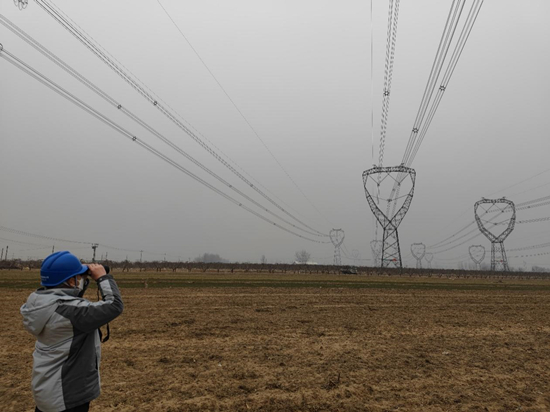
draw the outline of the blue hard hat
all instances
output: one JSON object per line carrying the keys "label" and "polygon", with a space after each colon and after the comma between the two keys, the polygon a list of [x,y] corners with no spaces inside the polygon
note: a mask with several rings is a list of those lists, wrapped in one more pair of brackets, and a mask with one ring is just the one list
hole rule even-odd
{"label": "blue hard hat", "polygon": [[85,273],[88,269],[88,265],[82,265],[79,259],[68,251],[60,251],[50,255],[42,262],[40,274],[41,276],[41,285],[49,287],[58,285],[70,278]]}

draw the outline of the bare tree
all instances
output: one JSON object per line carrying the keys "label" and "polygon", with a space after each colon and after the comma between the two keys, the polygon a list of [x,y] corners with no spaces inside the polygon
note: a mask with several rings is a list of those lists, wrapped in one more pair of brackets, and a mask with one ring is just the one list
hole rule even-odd
{"label": "bare tree", "polygon": [[309,254],[306,250],[303,250],[296,252],[295,257],[296,257],[296,261],[299,263],[305,264],[306,263],[310,260],[310,252]]}
{"label": "bare tree", "polygon": [[208,253],[204,253],[204,254],[196,258],[195,257],[195,262],[212,263],[220,262],[221,263],[228,263],[228,260],[221,258],[218,254]]}

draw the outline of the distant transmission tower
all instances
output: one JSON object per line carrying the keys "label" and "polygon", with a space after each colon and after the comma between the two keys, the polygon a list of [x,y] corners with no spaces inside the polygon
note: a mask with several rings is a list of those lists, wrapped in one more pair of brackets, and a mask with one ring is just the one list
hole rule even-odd
{"label": "distant transmission tower", "polygon": [[484,259],[486,252],[485,247],[481,245],[471,245],[469,248],[469,253],[472,260],[476,265],[476,270],[481,270],[481,263]]}
{"label": "distant transmission tower", "polygon": [[[363,180],[366,197],[372,211],[383,229],[383,235],[380,267],[395,267],[402,268],[402,264],[398,233],[397,229],[407,212],[411,204],[414,192],[416,173],[413,169],[402,165],[393,167],[374,167],[363,172]],[[393,190],[388,199],[381,199],[379,195],[380,191],[380,185],[388,180],[396,185],[398,189],[402,189],[405,181],[410,178],[411,187],[408,194],[396,197]],[[403,205],[395,212],[391,216],[389,212],[391,202],[395,202],[404,197]],[[367,185],[371,181],[376,184],[377,193],[371,194],[368,189]],[[388,212],[385,215],[379,207],[380,201],[386,201],[386,208]]]}
{"label": "distant transmission tower", "polygon": [[422,243],[414,243],[412,244],[411,245],[411,252],[413,256],[416,260],[417,261],[416,266],[417,270],[422,268],[422,260],[424,257],[426,253],[426,246]]}
{"label": "distant transmission tower", "polygon": [[28,4],[28,0],[14,0],[14,4],[21,10],[26,8]]}
{"label": "distant transmission tower", "polygon": [[432,268],[433,254],[428,252],[429,253],[425,253],[425,260],[427,261],[428,267],[428,268]]}
{"label": "distant transmission tower", "polygon": [[382,241],[378,240],[374,240],[370,242],[370,244],[373,257],[374,265],[375,266],[381,266],[381,259],[380,261],[382,250]]}
{"label": "distant transmission tower", "polygon": [[331,242],[332,242],[335,247],[333,264],[339,266],[341,266],[341,257],[340,246],[342,245],[345,235],[344,231],[341,229],[332,229],[329,234]]}
{"label": "distant transmission tower", "polygon": [[[515,206],[513,202],[504,198],[498,199],[484,199],[475,203],[474,208],[475,219],[480,230],[491,242],[491,270],[494,271],[498,270],[509,271],[509,268],[503,242],[514,228],[516,219],[516,213]],[[481,218],[489,213],[498,213],[495,218],[501,217],[504,213],[511,213],[511,216],[493,223],[494,218],[489,220]],[[486,226],[492,229],[498,229],[497,226],[507,224],[507,227],[498,235],[492,233]],[[484,213],[480,216],[477,209],[481,207]]]}

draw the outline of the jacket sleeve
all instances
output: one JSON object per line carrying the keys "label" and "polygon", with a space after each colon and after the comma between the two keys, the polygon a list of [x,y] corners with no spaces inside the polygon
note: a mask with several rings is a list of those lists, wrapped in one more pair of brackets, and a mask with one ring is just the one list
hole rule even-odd
{"label": "jacket sleeve", "polygon": [[105,275],[97,281],[98,288],[102,296],[102,300],[97,302],[89,302],[84,300],[87,304],[83,305],[61,304],[55,311],[71,321],[73,327],[83,332],[88,333],[110,322],[122,313],[123,309],[123,304],[119,289],[112,275]]}

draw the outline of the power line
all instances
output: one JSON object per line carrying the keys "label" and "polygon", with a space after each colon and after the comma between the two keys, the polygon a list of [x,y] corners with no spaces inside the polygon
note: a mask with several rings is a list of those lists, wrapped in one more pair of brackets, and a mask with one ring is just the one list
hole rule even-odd
{"label": "power line", "polygon": [[[453,261],[462,260],[468,257],[469,255],[469,253],[466,253],[464,254],[450,258],[444,258],[438,257],[437,260],[446,261]],[[437,254],[436,252],[435,254]]]}
{"label": "power line", "polygon": [[452,238],[468,228],[473,225],[477,223],[473,219],[470,223],[455,233],[439,242],[438,242],[427,247],[427,249],[433,248],[440,244],[445,242],[448,240],[452,239]]}
{"label": "power line", "polygon": [[394,59],[399,11],[399,0],[390,0],[389,3],[388,17],[387,38],[385,64],[385,71],[382,109],[381,118],[380,144],[379,147],[379,157],[378,161],[379,167],[383,167],[383,161],[387,127],[387,123],[389,111],[390,98]]}
{"label": "power line", "polygon": [[483,3],[483,0],[474,0],[471,8],[450,60],[447,68],[444,74],[436,95],[434,99],[426,121],[422,126],[422,130],[409,157],[403,159],[404,163],[409,167],[412,163],[421,145],[435,114],[454,71],[468,39],[481,7]]}
{"label": "power line", "polygon": [[[499,193],[521,184],[532,179],[550,171],[550,169],[547,169],[527,178],[522,180],[521,181],[506,187],[498,190],[488,195],[488,197],[489,197],[497,193]],[[547,182],[545,185],[548,184]]]}
{"label": "power line", "polygon": [[[99,245],[103,248],[110,249],[127,252],[133,252],[137,253],[141,252],[154,255],[164,255],[172,257],[182,258],[182,256],[170,255],[162,253],[140,250],[127,249],[110,246],[102,243],[92,242],[87,242],[65,239],[37,234],[19,230],[3,226],[0,226],[0,231],[4,231],[10,233],[18,235],[59,242],[80,245],[88,245],[84,247],[80,247],[70,248],[73,250],[87,248],[95,244]],[[36,244],[25,242],[12,240],[8,239],[0,238],[1,239],[16,243],[41,246],[40,244]],[[50,248],[52,245],[45,245],[39,249],[45,248]]]}
{"label": "power line", "polygon": [[508,252],[517,251],[521,251],[526,250],[543,248],[550,247],[550,242],[549,242],[541,244],[528,246],[519,248],[509,249],[508,248]]}
{"label": "power line", "polygon": [[0,230],[3,231],[14,234],[19,235],[25,236],[29,236],[40,239],[54,241],[66,243],[82,244],[91,245],[93,242],[87,242],[71,240],[66,239],[40,235],[37,234],[33,234],[19,230],[7,227],[0,225]]}
{"label": "power line", "polygon": [[[454,234],[450,236],[446,239],[433,245],[428,247],[428,249],[444,247],[453,243],[477,231],[478,227],[477,226],[473,229],[467,232],[461,236],[457,238],[446,243],[444,243],[465,230],[471,226],[476,223],[475,219],[474,221],[470,223],[464,227]],[[493,216],[490,220],[484,220],[485,222],[490,223],[495,219],[502,215],[507,209],[502,209],[504,210],[500,210],[501,214]],[[489,210],[484,210],[484,212],[480,217],[482,217],[489,213],[491,208],[487,209]],[[493,223],[493,225],[503,224],[502,222]]]}
{"label": "power line", "polygon": [[[550,196],[545,196],[540,198],[527,201],[517,204],[515,210],[521,210],[534,208],[550,204]],[[450,236],[438,242],[427,247],[428,249],[437,247],[439,245],[451,239],[465,230],[476,223],[474,220]],[[507,209],[501,210],[496,209],[492,210],[488,210],[484,212],[484,215],[488,213],[502,212]],[[534,205],[533,203],[539,203]],[[455,241],[459,239],[458,237]],[[472,233],[472,231],[468,233]]]}
{"label": "power line", "polygon": [[[461,15],[465,0],[453,0],[440,41],[427,83],[410,135],[401,164],[408,167],[413,163],[408,161],[410,154],[423,131],[423,122],[438,79]],[[395,183],[390,196],[390,202],[394,197],[399,196],[400,187]],[[394,215],[398,203],[394,201],[392,212]],[[387,203],[387,213],[389,213],[391,202]],[[429,122],[431,122],[430,116],[428,116]]]}
{"label": "power line", "polygon": [[[432,99],[433,94],[442,69],[464,7],[465,0],[453,0],[445,26],[423,96],[421,102],[409,139],[401,164],[410,167],[422,143],[435,114],[452,75],[465,46],[484,0],[474,0],[471,8],[447,67],[435,97],[432,101]],[[395,193],[399,194],[400,188],[396,185],[393,186],[391,198],[393,199]],[[395,213],[397,202],[393,203],[393,213]],[[432,102],[430,110],[426,116],[430,100]]]}
{"label": "power line", "polygon": [[547,186],[550,185],[550,182],[547,182],[545,183],[532,188],[524,190],[523,191],[514,193],[509,195],[510,197],[513,196],[517,196],[517,195],[525,193],[533,190],[538,189],[541,187]]}
{"label": "power line", "polygon": [[549,221],[550,219],[550,217],[541,217],[539,218],[530,219],[526,220],[522,220],[516,221],[516,224],[535,223],[545,221]]}
{"label": "power line", "polygon": [[316,230],[294,216],[265,193],[239,172],[209,146],[187,126],[177,119],[175,115],[140,85],[124,70],[102,51],[80,31],[49,4],[44,0],[36,0],[36,3],[40,6],[51,16],[93,53],[98,57],[117,74],[177,126],[181,129],[205,150],[249,186],[267,200],[284,213],[305,227],[320,235],[328,237],[328,235]]}
{"label": "power line", "polygon": [[459,19],[463,9],[465,0],[453,0],[440,41],[428,80],[413,126],[403,158],[402,163],[406,165],[414,144],[418,138],[418,134],[428,107],[429,102],[435,89],[437,80],[441,71],[446,55],[449,49],[451,40],[458,24]]}
{"label": "power line", "polygon": [[536,253],[525,255],[520,255],[512,256],[509,258],[521,258],[532,257],[548,255],[550,254],[550,252],[543,252],[541,253]]}
{"label": "power line", "polygon": [[[462,239],[467,236],[471,235],[471,234],[476,232],[479,230],[477,226],[471,230],[456,238],[448,242],[444,243],[441,244],[437,246],[433,246],[429,248],[430,250],[433,249],[437,249],[443,247],[445,247],[458,241]],[[459,233],[457,231],[457,233],[455,235]]]}
{"label": "power line", "polygon": [[160,133],[123,106],[115,99],[109,95],[60,59],[54,54],[18,27],[0,14],[0,23],[6,27],[69,74],[105,100],[114,107],[143,127],[159,139],[226,186],[240,195],[261,209],[296,229],[301,230],[313,236],[321,236],[302,228],[277,215],[254,200],[198,161]]}
{"label": "power line", "polygon": [[[388,10],[387,36],[385,61],[384,70],[384,78],[383,95],[381,117],[381,124],[378,155],[378,167],[382,167],[384,155],[389,109],[393,71],[399,11],[399,0],[390,0]],[[371,3],[371,87],[372,85],[372,67],[373,63],[372,40],[372,0]],[[379,205],[380,185],[382,176],[378,175],[378,181],[376,198]],[[375,239],[378,239],[378,228],[379,222],[375,219]],[[374,122],[372,113],[372,121]],[[370,112],[373,113],[373,108]]]}
{"label": "power line", "polygon": [[[9,239],[1,237],[0,236],[0,240],[29,246],[39,246],[45,248],[50,248],[52,247],[51,243],[50,245],[39,244],[35,243],[24,242],[22,241],[18,241],[11,239]],[[2,227],[0,227],[0,230],[2,230]]]}
{"label": "power line", "polygon": [[[431,253],[442,253],[451,250],[472,240],[476,238],[483,233],[479,232],[473,236],[458,244],[446,249],[436,252]],[[457,238],[450,242],[441,245],[435,248],[444,247],[453,243],[475,232],[477,228],[472,230]],[[491,223],[495,219],[501,215],[497,215],[484,222]],[[498,221],[497,223],[493,223],[493,225],[498,225],[503,223]],[[455,235],[462,231],[471,225],[469,225],[458,232]],[[488,213],[486,210],[482,216]],[[504,212],[504,208],[501,212],[502,213]]]}
{"label": "power line", "polygon": [[431,253],[437,254],[446,252],[464,244],[476,238],[482,234],[483,233],[479,232],[478,233],[471,237],[456,245],[450,247],[446,249],[437,252],[433,252]]}
{"label": "power line", "polygon": [[[515,206],[516,211],[518,210],[522,210],[544,206],[550,204],[550,194],[549,196],[545,196],[540,198],[530,200],[520,203],[516,204],[516,208]],[[497,212],[500,210],[493,210],[488,212],[488,213],[492,213]]]}
{"label": "power line", "polygon": [[142,147],[159,158],[197,181],[243,209],[263,220],[285,231],[303,239],[318,243],[323,243],[323,242],[303,236],[276,223],[250,208],[218,189],[157,150],[108,118],[95,110],[81,100],[34,69],[4,49],[0,51],[0,56],[13,65],[37,80],[41,83],[98,119],[124,136]]}
{"label": "power line", "polygon": [[119,65],[132,75],[134,79],[138,82],[153,95],[154,95],[156,100],[162,102],[195,132],[204,139],[220,153],[252,180],[288,207],[297,213],[300,214],[286,202],[280,198],[247,172],[234,160],[199,131],[191,124],[176,110],[168,103],[158,96],[142,81],[129,69],[115,57],[109,54],[108,51],[103,48],[101,44],[73,20],[68,16],[58,7],[58,11],[62,14],[84,33],[96,43],[98,47],[102,49],[105,54],[107,55]]}
{"label": "power line", "polygon": [[162,4],[160,0],[157,0],[157,2],[167,16],[194,53],[225,95],[242,118],[256,137],[262,144],[281,169],[302,195],[319,214],[324,217],[323,215],[315,205],[308,197],[292,177],[258,133],[237,105],[205,62],[194,47]]}

